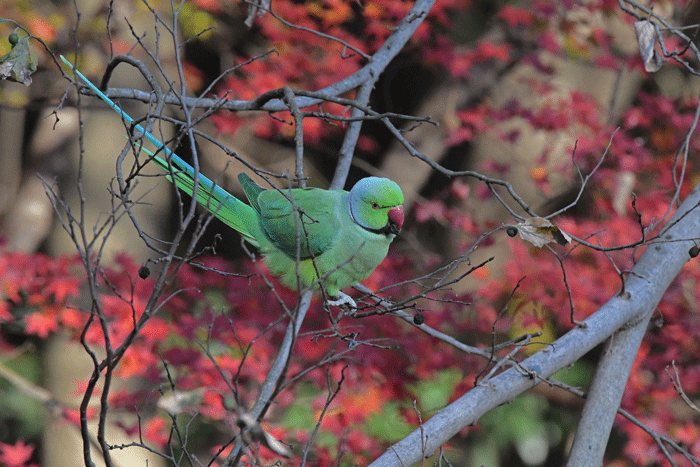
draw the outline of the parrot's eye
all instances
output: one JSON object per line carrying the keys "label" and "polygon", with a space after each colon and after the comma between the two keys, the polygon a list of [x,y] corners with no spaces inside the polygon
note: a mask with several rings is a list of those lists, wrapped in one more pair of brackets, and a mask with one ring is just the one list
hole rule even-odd
{"label": "parrot's eye", "polygon": [[376,210],[377,209],[379,209],[379,204],[377,202],[373,202],[372,204],[372,208]]}

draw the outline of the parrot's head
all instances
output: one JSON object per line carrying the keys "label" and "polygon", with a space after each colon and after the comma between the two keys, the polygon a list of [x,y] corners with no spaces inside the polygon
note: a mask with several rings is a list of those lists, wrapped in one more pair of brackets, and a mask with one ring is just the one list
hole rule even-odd
{"label": "parrot's head", "polygon": [[385,178],[367,177],[356,183],[349,193],[349,207],[352,218],[362,227],[369,231],[393,237],[399,233],[404,222],[403,201],[403,195],[399,186],[394,182]]}

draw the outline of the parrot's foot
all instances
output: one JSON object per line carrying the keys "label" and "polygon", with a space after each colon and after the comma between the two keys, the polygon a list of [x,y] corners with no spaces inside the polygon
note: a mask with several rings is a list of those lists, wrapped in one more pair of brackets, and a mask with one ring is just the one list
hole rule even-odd
{"label": "parrot's foot", "polygon": [[358,308],[354,300],[349,296],[343,292],[339,292],[337,297],[333,300],[327,300],[327,304],[330,306],[337,306],[343,308],[346,312],[351,312]]}

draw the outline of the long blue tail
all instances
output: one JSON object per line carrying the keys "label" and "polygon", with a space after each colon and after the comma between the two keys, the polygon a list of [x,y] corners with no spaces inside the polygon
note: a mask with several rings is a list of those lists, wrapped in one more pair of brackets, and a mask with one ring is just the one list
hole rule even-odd
{"label": "long blue tail", "polygon": [[[258,243],[253,233],[257,231],[257,214],[253,208],[242,202],[200,173],[198,177],[197,202],[206,208],[225,223],[243,235],[245,239],[257,247]],[[168,148],[157,138],[138,124],[134,124],[134,120],[100,90],[68,61],[65,57],[61,55],[62,61],[74,70],[78,77],[127,122],[131,124],[159,149],[164,153],[173,166],[174,181],[169,174],[168,179],[185,192],[194,197],[194,184],[195,172],[194,168],[183,160]],[[147,149],[142,147],[165,172],[170,173],[170,164]]]}

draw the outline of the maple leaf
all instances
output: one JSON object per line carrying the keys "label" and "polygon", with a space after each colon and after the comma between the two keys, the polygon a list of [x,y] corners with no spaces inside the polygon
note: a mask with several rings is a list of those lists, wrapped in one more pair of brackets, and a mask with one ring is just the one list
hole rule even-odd
{"label": "maple leaf", "polygon": [[417,222],[422,223],[426,222],[431,219],[435,219],[439,221],[443,220],[445,216],[445,208],[444,203],[436,200],[431,200],[424,203],[416,204],[416,218]]}
{"label": "maple leaf", "polygon": [[79,279],[66,274],[59,277],[54,277],[47,285],[44,291],[48,294],[53,294],[56,302],[61,303],[65,301],[67,297],[77,297],[79,293],[80,281]]}
{"label": "maple leaf", "polygon": [[473,129],[469,127],[460,127],[451,133],[448,139],[445,144],[448,146],[455,146],[473,140],[475,134]]}
{"label": "maple leaf", "polygon": [[511,5],[507,5],[499,11],[497,16],[508,24],[509,27],[513,28],[519,26],[531,26],[533,21],[533,13],[523,8],[519,8]]}
{"label": "maple leaf", "polygon": [[68,328],[75,329],[80,329],[84,324],[87,319],[87,315],[80,312],[74,309],[65,307],[62,310],[60,314],[60,321],[63,326]]}
{"label": "maple leaf", "polygon": [[225,408],[223,396],[217,392],[211,391],[206,391],[202,397],[202,405],[198,408],[198,412],[212,420],[223,420],[231,413]]}
{"label": "maple leaf", "polygon": [[30,459],[34,450],[34,446],[25,444],[23,440],[19,440],[13,445],[0,442],[0,464],[7,467],[23,467]]}
{"label": "maple leaf", "polygon": [[[64,408],[62,412],[63,419],[67,422],[79,427],[81,423],[81,416],[80,411],[76,409]],[[96,413],[96,408],[90,406],[87,410],[87,416],[88,420],[94,420]]]}
{"label": "maple leaf", "polygon": [[136,424],[128,425],[122,421],[117,421],[116,420],[115,425],[122,430],[123,430],[124,434],[129,437],[133,437],[138,435],[140,427],[136,422]]}
{"label": "maple leaf", "polygon": [[144,372],[151,371],[155,368],[157,368],[158,359],[154,352],[149,349],[145,349],[139,346],[132,346],[128,348],[119,364],[118,371],[119,377],[126,378],[134,376],[143,376]]}
{"label": "maple leaf", "polygon": [[170,426],[162,417],[153,417],[152,419],[145,423],[145,427],[143,430],[143,437],[158,445],[163,446],[167,444],[169,439]]}
{"label": "maple leaf", "polygon": [[386,401],[386,393],[384,393],[382,388],[367,382],[361,392],[353,394],[349,392],[345,395],[342,413],[352,424],[365,420],[367,416],[380,412],[383,405]]}
{"label": "maple leaf", "polygon": [[501,61],[505,61],[509,59],[511,47],[507,44],[498,44],[488,41],[484,41],[479,43],[475,51],[475,59],[478,61],[494,60]]}
{"label": "maple leaf", "polygon": [[177,365],[191,365],[197,362],[201,359],[201,354],[197,351],[192,349],[180,348],[174,348],[170,349],[164,353],[164,357],[170,364]]}
{"label": "maple leaf", "polygon": [[26,325],[25,332],[29,334],[34,334],[42,338],[46,338],[52,332],[58,330],[59,327],[57,317],[55,313],[47,314],[40,312],[36,312],[26,317],[25,320]]}
{"label": "maple leaf", "polygon": [[456,179],[450,186],[450,194],[457,199],[461,200],[465,200],[469,196],[470,192],[470,186],[466,184],[459,179]]}

